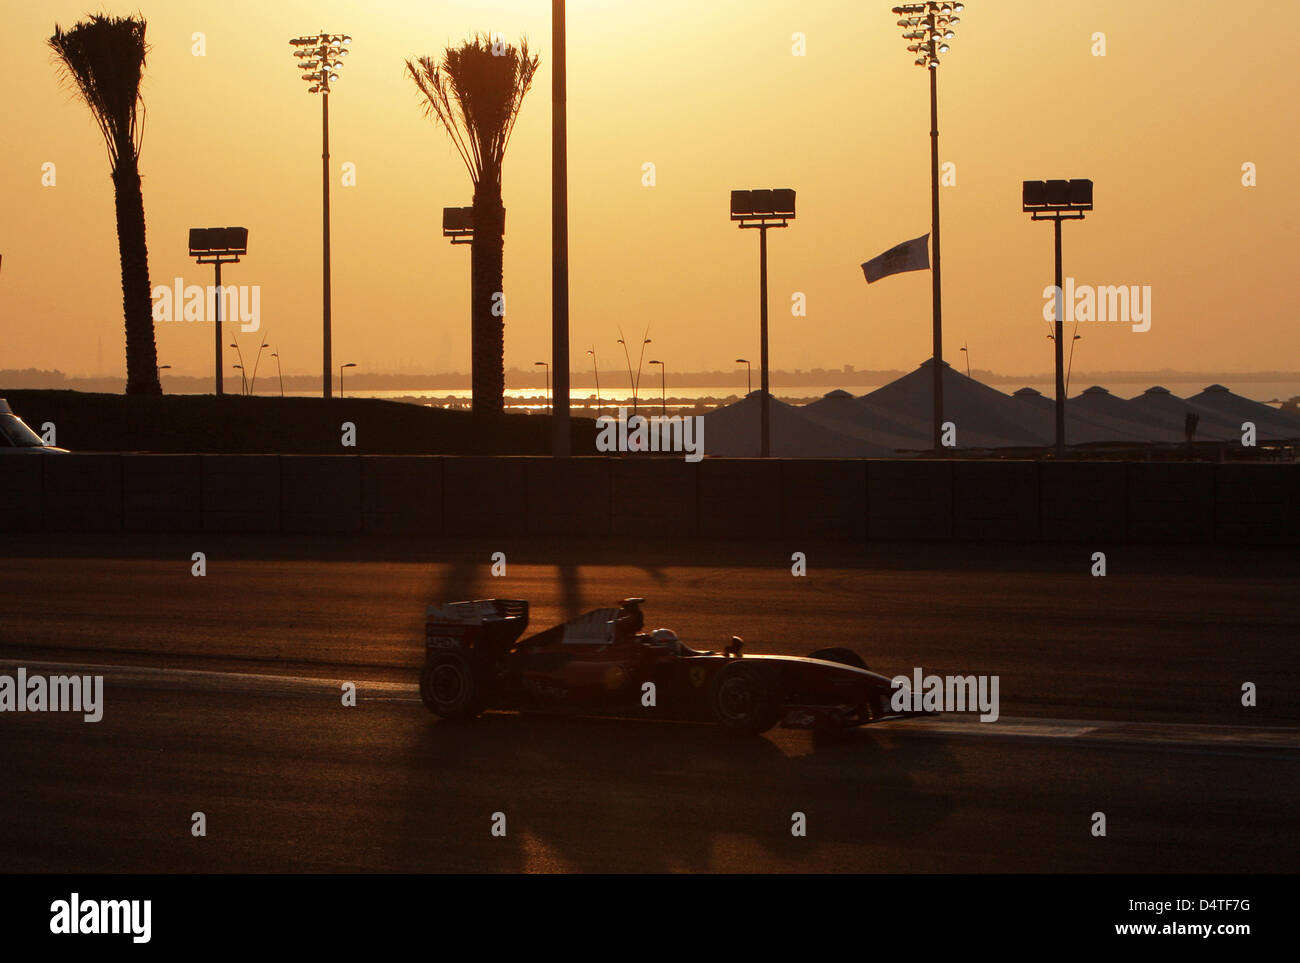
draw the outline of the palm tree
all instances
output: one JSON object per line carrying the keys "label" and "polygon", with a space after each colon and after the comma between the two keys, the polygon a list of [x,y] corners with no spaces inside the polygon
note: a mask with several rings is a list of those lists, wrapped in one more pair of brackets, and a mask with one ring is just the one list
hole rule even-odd
{"label": "palm tree", "polygon": [[440,65],[428,56],[406,62],[407,70],[425,100],[425,111],[446,131],[468,169],[473,183],[474,229],[471,252],[471,286],[472,410],[477,417],[497,418],[504,412],[504,353],[503,276],[504,209],[502,197],[503,157],[525,96],[532,83],[540,58],[530,55],[526,39],[517,48],[486,36],[477,36],[445,51]]}
{"label": "palm tree", "polygon": [[145,41],[146,23],[143,18],[92,15],[66,32],[57,26],[48,44],[54,51],[64,79],[87,104],[104,137],[109,155],[114,189],[126,340],[127,394],[160,395],[144,213],[138,165],[143,125],[143,104],[139,90],[148,47]]}

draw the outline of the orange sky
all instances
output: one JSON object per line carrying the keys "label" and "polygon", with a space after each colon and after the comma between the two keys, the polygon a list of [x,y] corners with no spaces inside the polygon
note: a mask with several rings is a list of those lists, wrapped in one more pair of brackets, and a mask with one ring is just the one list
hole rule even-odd
{"label": "orange sky", "polygon": [[[930,354],[930,274],[920,271],[865,285],[858,263],[929,229],[928,89],[925,71],[912,65],[888,0],[655,0],[569,0],[570,214],[573,366],[585,369],[593,345],[606,368],[616,367],[618,324],[634,339],[649,324],[656,354],[673,370],[731,368],[734,357],[757,356],[757,237],[726,218],[731,187],[795,187],[800,217],[770,237],[773,367],[910,368]],[[1041,289],[1052,281],[1052,230],[1019,211],[1023,178],[1093,177],[1097,209],[1086,221],[1065,225],[1066,273],[1082,283],[1151,285],[1151,331],[1083,325],[1076,369],[1295,369],[1299,341],[1294,263],[1297,236],[1295,6],[1286,0],[1252,3],[1247,25],[1229,2],[970,0],[940,74],[940,160],[956,164],[957,186],[942,189],[945,354],[958,365],[966,341],[976,367],[1027,374],[1052,368]],[[152,46],[144,87],[148,118],[141,162],[153,284],[212,282],[186,255],[186,228],[231,223],[250,228],[250,254],[225,281],[262,286],[262,323],[291,373],[320,372],[320,99],[304,94],[287,40],[319,29],[350,33],[356,40],[332,99],[334,358],[372,370],[468,370],[469,253],[440,237],[440,208],[470,202],[469,176],[443,133],[423,116],[403,58],[434,53],[477,30],[527,35],[543,59],[505,163],[507,367],[550,358],[550,0],[427,0],[379,3],[141,1]],[[123,373],[121,295],[108,158],[87,109],[61,86],[44,40],[91,9],[84,3],[8,4],[0,65],[7,131],[0,146],[4,217],[0,219],[0,367],[58,368],[70,373]],[[182,323],[158,325],[159,359],[180,373],[211,373],[211,329]],[[356,164],[357,186],[339,186],[341,163]],[[793,292],[807,295],[808,317],[790,316]],[[1241,186],[1244,162],[1257,165],[1258,187]],[[57,187],[40,185],[44,162],[56,164]],[[657,186],[642,187],[643,163],[655,163]],[[1106,56],[1092,56],[1093,33],[1106,33]],[[793,33],[806,35],[806,56],[792,56]],[[192,34],[202,31],[207,55],[192,56]]]}

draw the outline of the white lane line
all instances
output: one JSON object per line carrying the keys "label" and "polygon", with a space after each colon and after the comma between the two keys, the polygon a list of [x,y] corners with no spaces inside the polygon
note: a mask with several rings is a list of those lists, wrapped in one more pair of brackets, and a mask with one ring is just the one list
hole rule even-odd
{"label": "white lane line", "polygon": [[[1021,740],[1049,740],[1176,747],[1281,749],[1300,750],[1300,727],[1219,726],[1181,723],[1150,723],[1007,717],[992,723],[982,723],[973,717],[943,715],[935,717],[886,721],[869,728],[877,732],[968,738],[1003,738]],[[80,674],[104,675],[106,683],[137,688],[338,698],[344,682],[356,684],[358,697],[373,702],[420,702],[418,684],[368,680],[168,668],[123,664],[94,664],[0,660],[0,673],[11,674],[23,666],[29,675]]]}
{"label": "white lane line", "polygon": [[25,667],[29,675],[77,674],[104,675],[106,683],[138,688],[157,688],[177,690],[326,696],[336,698],[345,682],[356,684],[358,694],[377,699],[382,697],[389,701],[419,701],[418,685],[370,680],[232,672],[209,670],[174,669],[125,664],[94,664],[0,660],[0,672],[11,674],[19,667]]}

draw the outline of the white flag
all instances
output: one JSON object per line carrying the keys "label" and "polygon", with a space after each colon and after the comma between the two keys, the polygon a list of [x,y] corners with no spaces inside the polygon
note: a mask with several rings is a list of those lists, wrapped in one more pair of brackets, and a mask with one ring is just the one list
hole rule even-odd
{"label": "white flag", "polygon": [[871,283],[887,276],[908,271],[925,270],[930,267],[928,255],[928,241],[930,234],[925,235],[902,243],[861,265],[867,282]]}

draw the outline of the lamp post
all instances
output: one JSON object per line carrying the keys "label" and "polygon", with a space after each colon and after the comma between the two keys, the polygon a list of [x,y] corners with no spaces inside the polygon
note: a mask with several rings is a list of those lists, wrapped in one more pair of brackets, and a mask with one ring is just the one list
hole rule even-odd
{"label": "lamp post", "polygon": [[269,343],[263,339],[256,356],[252,376],[250,380],[250,394],[255,394],[255,385],[257,373],[260,365],[260,357],[263,350],[269,347]]}
{"label": "lamp post", "polygon": [[964,11],[964,3],[930,1],[893,7],[892,13],[902,16],[897,25],[907,28],[902,38],[909,41],[908,51],[918,55],[914,65],[926,68],[929,74],[931,137],[932,274],[933,374],[933,446],[936,452],[942,451],[943,397],[943,379],[939,190],[938,134],[937,113],[937,73],[940,63],[938,55],[949,52],[948,42],[956,36],[951,28],[961,21],[955,14]]}
{"label": "lamp post", "polygon": [[599,418],[602,406],[601,401],[599,381],[598,366],[595,348],[587,350],[587,354],[591,356],[593,361],[593,370],[595,378],[597,407],[596,413]]}
{"label": "lamp post", "polygon": [[545,393],[544,398],[548,406],[553,412],[554,411],[550,397],[550,367],[548,363],[544,361],[536,361],[534,366],[543,366],[545,369]]}
{"label": "lamp post", "polygon": [[964,343],[962,348],[959,350],[966,355],[967,375],[969,379],[971,376],[970,357],[968,349],[968,344]]}
{"label": "lamp post", "polygon": [[760,332],[761,406],[760,457],[770,456],[770,394],[768,336],[767,260],[767,230],[788,227],[788,221],[795,218],[795,191],[791,189],[733,190],[731,194],[731,220],[738,221],[740,229],[758,229],[760,233]]}
{"label": "lamp post", "polygon": [[1054,222],[1055,286],[1054,346],[1056,385],[1055,428],[1055,450],[1058,458],[1064,457],[1066,384],[1064,371],[1063,328],[1064,295],[1062,284],[1062,220],[1083,219],[1086,212],[1093,210],[1093,183],[1090,179],[1059,180],[1024,181],[1022,185],[1022,211],[1030,214],[1033,221],[1050,220]]}
{"label": "lamp post", "polygon": [[632,391],[634,411],[635,411],[635,402],[636,396],[635,383],[630,362],[630,356],[626,342],[624,338],[620,337],[616,343],[623,345],[629,378],[629,385]]}
{"label": "lamp post", "polygon": [[653,360],[648,361],[652,365],[659,365],[661,368],[661,415],[666,415],[666,367],[663,361]]}
{"label": "lamp post", "polygon": [[635,377],[633,375],[627,343],[624,338],[620,337],[617,343],[623,345],[627,361],[630,385],[632,389],[632,413],[635,414],[637,410],[639,379],[643,363],[645,346],[652,343],[652,339],[643,336]]}
{"label": "lamp post", "polygon": [[222,347],[223,334],[221,330],[223,299],[221,268],[223,263],[236,263],[247,251],[248,229],[241,227],[191,228],[189,232],[189,256],[196,258],[199,264],[211,263],[215,268],[216,302],[214,324],[214,337],[215,355],[214,374],[215,394],[219,396],[223,393]]}
{"label": "lamp post", "polygon": [[272,357],[276,359],[277,365],[277,372],[279,380],[280,392],[280,396],[284,397],[284,391],[282,371],[279,352],[272,352]]}
{"label": "lamp post", "polygon": [[242,356],[242,352],[239,347],[237,340],[232,340],[230,346],[236,350],[240,364],[233,366],[241,370],[241,394],[247,394],[247,377]]}
{"label": "lamp post", "polygon": [[289,43],[295,47],[294,56],[298,58],[303,80],[310,84],[307,92],[322,94],[322,172],[323,230],[323,398],[331,397],[332,367],[330,240],[329,100],[330,84],[339,80],[338,71],[344,66],[342,58],[348,55],[347,45],[353,40],[350,36],[321,33],[315,36],[306,36],[293,39]]}
{"label": "lamp post", "polygon": [[736,359],[736,364],[745,364],[747,368],[747,390],[746,397],[752,392],[752,366],[749,360],[745,359]]}
{"label": "lamp post", "polygon": [[343,398],[343,370],[347,368],[356,367],[356,363],[345,363],[340,365],[339,372],[339,397]]}

